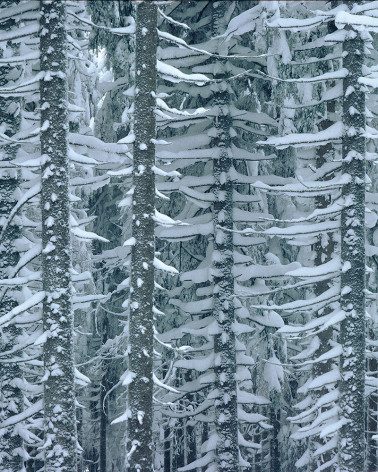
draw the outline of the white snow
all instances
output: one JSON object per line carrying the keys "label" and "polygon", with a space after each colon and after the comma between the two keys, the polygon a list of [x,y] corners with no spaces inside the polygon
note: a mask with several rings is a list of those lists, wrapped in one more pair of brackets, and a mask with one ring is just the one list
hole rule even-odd
{"label": "white snow", "polygon": [[338,28],[343,28],[347,25],[350,25],[357,30],[362,31],[366,30],[376,32],[378,31],[378,18],[371,17],[366,15],[354,15],[345,11],[341,11],[336,14],[335,23]]}
{"label": "white snow", "polygon": [[182,72],[178,69],[174,67],[162,62],[158,60],[157,63],[157,69],[162,78],[169,81],[174,83],[178,83],[183,81],[185,82],[194,83],[200,86],[206,84],[211,80],[202,74],[186,74]]}
{"label": "white snow", "polygon": [[259,141],[258,144],[271,145],[275,146],[278,149],[284,149],[290,146],[297,148],[300,147],[312,147],[315,145],[323,145],[329,142],[337,141],[342,138],[343,130],[343,126],[341,122],[336,122],[325,130],[314,133],[299,133],[289,134],[282,137],[273,137],[269,138],[265,141]]}

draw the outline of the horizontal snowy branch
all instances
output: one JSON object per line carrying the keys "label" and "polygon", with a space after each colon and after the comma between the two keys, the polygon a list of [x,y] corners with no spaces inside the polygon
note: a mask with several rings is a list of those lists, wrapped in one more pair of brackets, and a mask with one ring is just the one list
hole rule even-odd
{"label": "horizontal snowy branch", "polygon": [[369,31],[378,32],[378,18],[371,17],[366,15],[355,15],[345,11],[341,11],[336,14],[335,23],[338,28],[343,28],[347,25],[351,26],[355,29],[361,31],[365,31],[365,30]]}

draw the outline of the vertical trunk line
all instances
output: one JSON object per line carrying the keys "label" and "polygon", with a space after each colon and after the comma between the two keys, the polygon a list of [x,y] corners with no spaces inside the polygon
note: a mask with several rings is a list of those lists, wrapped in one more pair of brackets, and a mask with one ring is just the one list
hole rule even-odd
{"label": "vertical trunk line", "polygon": [[[219,333],[214,337],[215,365],[215,387],[219,393],[215,403],[215,423],[217,435],[216,458],[218,470],[224,472],[239,472],[238,423],[236,371],[236,356],[235,335],[233,331],[233,324],[235,320],[234,306],[233,249],[233,182],[230,177],[230,171],[233,166],[233,159],[230,154],[231,142],[230,130],[232,123],[229,108],[231,98],[227,82],[217,85],[214,94],[214,103],[219,109],[219,114],[214,121],[216,136],[211,144],[219,149],[219,158],[215,160],[213,169],[215,181],[214,226],[214,252],[213,257],[214,279],[214,316],[217,321]],[[213,6],[213,32],[215,36],[222,32],[220,26],[227,12],[228,2],[215,2]],[[221,75],[225,76],[224,66]]]}
{"label": "vertical trunk line", "polygon": [[[364,226],[365,216],[365,139],[363,135],[365,128],[365,93],[357,80],[363,75],[362,70],[364,59],[364,42],[359,34],[347,26],[346,30],[349,34],[343,44],[343,51],[346,55],[343,60],[343,65],[349,72],[343,83],[343,110],[344,132],[342,144],[343,174],[350,175],[350,182],[343,186],[342,195],[344,199],[344,206],[341,213],[341,261],[342,265],[341,284],[341,308],[345,313],[345,319],[341,322],[340,339],[342,350],[340,365],[341,376],[340,385],[340,397],[341,419],[344,423],[339,433],[339,466],[341,472],[358,472],[364,470],[365,458],[364,440],[365,436],[364,394],[365,390],[365,230]],[[351,32],[356,33],[354,38]]]}
{"label": "vertical trunk line", "polygon": [[128,451],[129,470],[136,472],[153,472],[153,444],[152,431],[153,409],[153,310],[154,274],[154,258],[155,244],[154,237],[155,177],[152,167],[155,163],[155,146],[152,141],[156,137],[155,102],[153,94],[156,90],[156,54],[158,41],[157,30],[157,5],[150,1],[142,1],[137,3],[136,42],[135,110],[134,128],[135,132],[133,178],[134,193],[132,208],[132,235],[135,240],[131,255],[130,319],[129,324],[130,341],[129,368],[135,377],[129,386],[129,399],[130,419],[128,425],[129,453]]}
{"label": "vertical trunk line", "polygon": [[68,143],[67,138],[68,128],[67,95],[67,60],[66,9],[64,2],[53,2],[41,1],[40,39],[41,69],[45,74],[40,83],[41,113],[41,151],[44,161],[42,168],[41,200],[42,218],[42,268],[45,297],[43,305],[43,324],[47,337],[43,348],[44,374],[44,431],[45,471],[72,472],[76,470],[76,428],[74,382],[73,335],[73,322],[71,278],[71,249],[69,215],[70,214],[68,180]]}

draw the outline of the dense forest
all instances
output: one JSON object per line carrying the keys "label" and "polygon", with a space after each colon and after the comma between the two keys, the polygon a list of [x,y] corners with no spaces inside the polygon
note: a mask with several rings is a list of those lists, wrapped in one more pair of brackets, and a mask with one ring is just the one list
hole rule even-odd
{"label": "dense forest", "polygon": [[376,147],[378,116],[378,1],[130,0],[0,0],[0,472],[378,472],[378,326],[377,303],[378,265],[378,156]]}

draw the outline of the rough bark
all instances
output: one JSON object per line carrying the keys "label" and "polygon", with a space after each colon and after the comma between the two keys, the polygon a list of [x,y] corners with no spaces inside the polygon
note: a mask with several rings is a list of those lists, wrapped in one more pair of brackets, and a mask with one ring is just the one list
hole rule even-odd
{"label": "rough bark", "polygon": [[40,36],[41,70],[46,74],[40,83],[41,107],[41,152],[44,158],[42,169],[41,200],[42,218],[42,264],[43,286],[45,297],[43,305],[43,324],[47,337],[43,347],[44,375],[44,437],[45,471],[72,472],[76,470],[76,428],[74,382],[73,341],[73,322],[71,276],[71,250],[69,217],[70,211],[68,181],[68,146],[67,81],[66,76],[67,66],[66,7],[64,2],[41,1],[41,29]]}
{"label": "rough bark", "polygon": [[358,82],[359,77],[363,75],[362,71],[364,59],[364,42],[358,32],[355,38],[351,35],[343,42],[343,51],[346,55],[342,63],[349,73],[343,83],[343,111],[344,133],[342,145],[343,173],[350,176],[350,183],[343,186],[344,206],[341,215],[341,260],[342,264],[341,287],[341,308],[345,313],[345,320],[341,323],[340,336],[342,351],[340,366],[341,373],[340,390],[340,399],[341,417],[345,422],[339,433],[339,471],[344,472],[356,472],[364,470],[365,458],[365,422],[364,407],[365,375],[365,232],[364,228],[365,212],[365,139],[363,135],[365,127],[365,94]]}
{"label": "rough bark", "polygon": [[129,333],[130,337],[129,369],[135,377],[129,386],[129,403],[130,417],[128,425],[128,438],[129,442],[128,465],[130,471],[153,472],[153,446],[152,433],[153,399],[153,310],[154,274],[154,232],[155,178],[152,168],[155,162],[155,146],[152,141],[156,136],[156,127],[154,110],[155,102],[152,92],[156,91],[157,12],[157,6],[151,1],[142,1],[137,4],[135,103],[135,113],[134,128],[135,132],[133,178],[134,194],[132,209],[132,235],[135,240],[131,256],[131,276]]}
{"label": "rough bark", "polygon": [[[218,84],[214,93],[214,103],[219,109],[219,115],[215,117],[214,122],[216,133],[212,145],[219,148],[220,157],[214,161],[213,171],[215,180],[214,227],[214,253],[213,257],[214,277],[214,300],[213,304],[214,316],[218,325],[218,334],[214,337],[215,365],[215,389],[219,392],[215,402],[215,426],[217,435],[216,458],[218,471],[225,472],[239,472],[238,426],[236,370],[236,343],[233,325],[235,321],[234,304],[233,249],[233,182],[229,174],[233,164],[233,159],[229,152],[231,145],[230,129],[232,124],[232,118],[229,112],[230,96],[227,82]],[[213,36],[220,34],[229,5],[225,2],[214,2],[213,7]]]}

